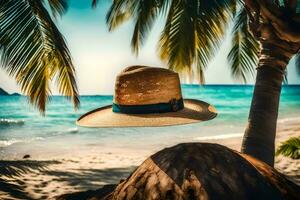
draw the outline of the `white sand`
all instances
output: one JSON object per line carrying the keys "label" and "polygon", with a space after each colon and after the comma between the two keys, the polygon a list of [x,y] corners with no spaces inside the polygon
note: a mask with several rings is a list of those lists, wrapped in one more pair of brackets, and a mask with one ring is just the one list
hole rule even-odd
{"label": "white sand", "polygon": [[[56,157],[54,163],[46,163],[44,168],[30,169],[24,172],[19,169],[26,161],[18,161],[16,164],[16,171],[21,173],[11,177],[5,176],[0,177],[0,188],[2,183],[9,184],[13,184],[17,187],[8,186],[7,192],[0,192],[0,198],[3,199],[17,198],[17,197],[26,199],[28,197],[38,199],[48,199],[55,196],[67,193],[91,189],[96,189],[106,184],[117,183],[120,179],[128,176],[135,166],[139,165],[147,157],[159,149],[146,150],[118,149],[113,149],[94,146],[85,151],[75,152],[70,152],[69,156]],[[282,157],[277,157],[275,167],[281,172],[285,174],[296,183],[300,184],[300,160],[294,160]],[[299,121],[290,121],[286,122],[282,122],[278,124],[278,132],[276,140],[276,145],[292,136],[300,136],[300,125]],[[218,143],[229,147],[236,150],[240,149],[242,139],[241,134],[233,135],[231,138],[223,139],[216,137],[210,139],[204,138],[198,141],[205,142]],[[43,161],[36,161],[38,163]],[[22,191],[19,193],[15,192]]]}

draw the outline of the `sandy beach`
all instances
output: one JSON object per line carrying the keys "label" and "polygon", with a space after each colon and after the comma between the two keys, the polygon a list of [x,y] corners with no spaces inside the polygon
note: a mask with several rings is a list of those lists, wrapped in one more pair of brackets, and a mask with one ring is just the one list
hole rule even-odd
{"label": "sandy beach", "polygon": [[[133,170],[137,166],[147,157],[157,151],[160,148],[134,150],[130,149],[115,148],[113,149],[96,146],[90,146],[90,148],[80,152],[70,152],[69,157],[57,157],[46,160],[31,160],[30,158],[26,160],[15,160],[1,161],[1,167],[0,188],[2,189],[0,193],[1,199],[48,199],[62,194],[80,191],[97,189],[107,184],[118,183],[120,179],[127,177]],[[275,167],[284,174],[291,180],[300,185],[300,160],[294,160],[282,157],[277,157]],[[298,120],[282,121],[278,124],[278,132],[276,140],[276,145],[292,136],[300,136],[300,124]],[[203,142],[218,143],[229,147],[236,150],[240,149],[242,137],[238,134],[225,139],[219,137],[205,138],[195,138],[194,142]]]}

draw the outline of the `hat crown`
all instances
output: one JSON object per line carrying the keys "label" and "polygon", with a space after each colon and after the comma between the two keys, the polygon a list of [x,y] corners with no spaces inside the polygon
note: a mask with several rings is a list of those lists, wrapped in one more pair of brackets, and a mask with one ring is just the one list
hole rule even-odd
{"label": "hat crown", "polygon": [[141,66],[130,66],[124,70],[117,76],[115,84],[115,88],[114,103],[121,105],[143,105],[163,103],[167,103],[175,99],[177,100],[182,99],[181,89],[180,84],[178,73],[172,71],[167,69],[151,67]]}

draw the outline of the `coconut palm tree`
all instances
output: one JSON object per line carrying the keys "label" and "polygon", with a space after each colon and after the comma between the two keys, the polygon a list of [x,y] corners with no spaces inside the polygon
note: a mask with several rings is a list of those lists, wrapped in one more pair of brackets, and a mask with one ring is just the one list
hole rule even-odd
{"label": "coconut palm tree", "polygon": [[226,32],[226,28],[233,22],[232,43],[232,48],[228,56],[232,74],[236,78],[245,82],[256,72],[256,82],[249,116],[248,125],[245,132],[242,147],[242,152],[253,156],[273,166],[275,150],[274,143],[276,131],[276,124],[282,83],[284,79],[287,65],[293,56],[299,60],[300,36],[300,26],[299,1],[295,0],[244,0],[150,0],[145,1],[135,0],[114,0],[107,16],[107,23],[111,31],[129,19],[134,21],[134,28],[131,43],[133,52],[137,54],[145,41],[156,19],[161,18],[165,19],[165,24],[158,45],[160,58],[165,61],[171,69],[189,75],[196,75],[202,84],[204,80],[204,70],[219,48]]}
{"label": "coconut palm tree", "polygon": [[[17,82],[21,87],[22,92],[28,96],[31,103],[33,104],[43,113],[45,112],[46,104],[51,94],[50,86],[52,81],[55,80],[60,93],[72,99],[74,106],[78,108],[79,102],[79,96],[75,76],[75,71],[69,51],[65,41],[62,35],[54,23],[53,19],[64,14],[68,8],[67,0],[0,0],[0,43],[1,67],[11,76],[15,78]],[[51,10],[52,16],[49,14],[48,10]]]}

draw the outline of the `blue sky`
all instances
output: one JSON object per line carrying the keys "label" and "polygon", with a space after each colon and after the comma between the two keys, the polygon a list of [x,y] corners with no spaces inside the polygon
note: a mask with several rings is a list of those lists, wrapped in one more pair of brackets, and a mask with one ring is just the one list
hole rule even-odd
{"label": "blue sky", "polygon": [[[91,9],[90,0],[70,0],[70,8],[66,15],[57,21],[58,26],[64,35],[70,48],[76,69],[79,89],[81,94],[112,94],[113,90],[115,77],[117,73],[127,66],[138,64],[161,67],[166,67],[166,65],[160,61],[157,55],[157,43],[163,24],[163,20],[158,20],[138,57],[131,53],[130,42],[133,29],[133,24],[129,22],[123,25],[112,33],[108,31],[105,21],[105,16],[110,4],[110,0],[101,1],[97,9]],[[230,40],[226,39],[215,59],[211,61],[205,74],[207,84],[230,84],[237,83],[231,78],[229,68],[226,57],[230,48]],[[20,91],[16,84],[13,78],[8,77],[2,69],[0,71],[0,87],[10,92]],[[292,63],[289,67],[288,79],[290,84],[300,84],[300,79],[296,74],[295,68]],[[53,88],[54,94],[57,93],[54,86]]]}

